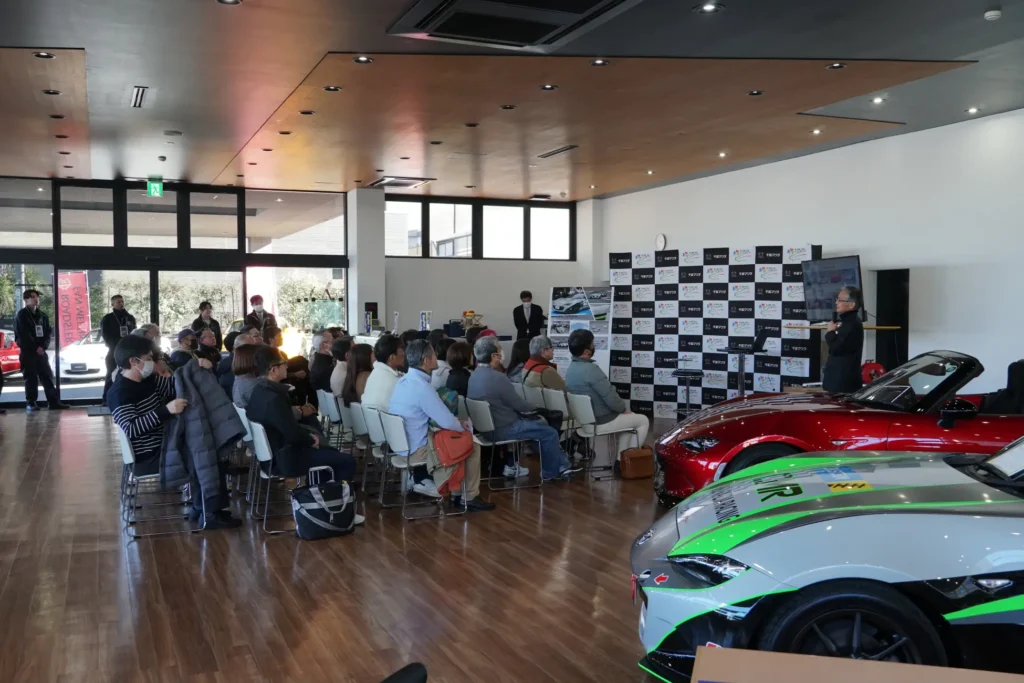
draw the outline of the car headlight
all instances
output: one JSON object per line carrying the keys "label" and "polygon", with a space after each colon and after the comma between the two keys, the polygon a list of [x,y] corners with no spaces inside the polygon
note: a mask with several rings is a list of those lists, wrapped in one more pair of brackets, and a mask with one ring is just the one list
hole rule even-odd
{"label": "car headlight", "polygon": [[685,447],[694,452],[699,453],[707,450],[713,447],[719,443],[718,439],[711,437],[690,437],[680,441]]}
{"label": "car headlight", "polygon": [[670,559],[679,570],[711,586],[717,586],[730,580],[750,569],[747,565],[727,557],[716,555],[687,555]]}

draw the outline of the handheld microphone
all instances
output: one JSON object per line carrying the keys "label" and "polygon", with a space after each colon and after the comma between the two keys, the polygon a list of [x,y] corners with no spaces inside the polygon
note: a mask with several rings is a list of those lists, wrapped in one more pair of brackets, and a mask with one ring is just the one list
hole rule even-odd
{"label": "handheld microphone", "polygon": [[838,320],[838,312],[834,310],[833,309],[832,316],[832,322],[837,322]]}

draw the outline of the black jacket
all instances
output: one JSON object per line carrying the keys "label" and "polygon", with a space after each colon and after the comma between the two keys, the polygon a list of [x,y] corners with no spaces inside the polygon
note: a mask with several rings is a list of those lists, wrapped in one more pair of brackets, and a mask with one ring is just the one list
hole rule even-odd
{"label": "black jacket", "polygon": [[214,332],[216,340],[216,347],[219,351],[223,346],[223,341],[221,328],[219,322],[211,317],[209,324],[207,324],[200,316],[191,323],[191,329],[196,332],[198,337],[201,332],[208,327],[210,329]]}
{"label": "black jacket", "polygon": [[827,333],[825,337],[829,352],[825,367],[822,386],[825,390],[832,393],[849,393],[862,387],[861,363],[864,339],[864,329],[857,310],[841,314],[837,331]]}
{"label": "black jacket", "polygon": [[[264,312],[262,321],[258,314],[254,312],[250,312],[244,319],[244,325],[249,325],[259,329],[262,335],[268,327],[277,327],[276,317],[272,314],[268,312]],[[265,343],[269,343],[269,340],[265,340]]]}
{"label": "black jacket", "polygon": [[518,333],[517,339],[521,339],[525,338],[530,339],[541,334],[543,329],[546,318],[541,308],[537,304],[532,304],[531,308],[529,321],[527,321],[522,305],[516,307],[513,312],[514,323]]}
{"label": "black jacket", "polygon": [[265,428],[274,456],[274,473],[286,476],[305,476],[310,466],[310,458],[309,453],[313,445],[313,438],[311,432],[301,426],[293,413],[287,385],[260,379],[253,390],[245,413],[250,421],[259,423]]}
{"label": "black jacket", "polygon": [[116,346],[122,337],[120,327],[125,326],[129,334],[136,329],[136,319],[126,311],[112,311],[103,316],[100,327],[103,340],[108,349],[113,350]]}
{"label": "black jacket", "polygon": [[[46,351],[49,347],[52,334],[52,328],[47,315],[39,308],[33,313],[26,305],[18,311],[15,318],[15,340],[19,347],[21,355],[28,356],[36,356],[36,349],[40,348]],[[42,325],[43,337],[36,337],[36,325]]]}
{"label": "black jacket", "polygon": [[452,368],[448,376],[446,383],[446,388],[456,391],[457,394],[463,397],[467,397],[469,381],[472,372],[465,368],[456,369]]}
{"label": "black jacket", "polygon": [[330,378],[334,368],[335,361],[333,356],[324,354],[318,352],[314,354],[309,366],[309,380],[314,390],[320,390],[331,392],[330,382]]}
{"label": "black jacket", "polygon": [[194,357],[193,352],[179,349],[171,353],[168,359],[168,363],[172,370],[175,370],[188,364]]}

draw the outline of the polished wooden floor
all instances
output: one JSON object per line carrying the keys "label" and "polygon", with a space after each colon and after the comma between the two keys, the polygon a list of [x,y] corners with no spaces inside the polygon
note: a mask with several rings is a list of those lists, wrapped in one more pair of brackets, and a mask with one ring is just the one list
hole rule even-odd
{"label": "polished wooden floor", "polygon": [[629,544],[656,516],[649,481],[561,484],[524,492],[491,494],[500,510],[461,518],[403,523],[396,510],[379,515],[373,506],[365,527],[349,537],[305,543],[288,534],[265,538],[250,520],[239,530],[126,542],[118,510],[120,462],[108,417],[87,417],[83,410],[28,415],[16,410],[0,418],[0,682],[89,681],[375,683],[410,660],[427,664],[431,682],[474,683],[569,681],[625,682],[646,680],[635,664],[643,654],[637,638],[637,609],[629,603]]}

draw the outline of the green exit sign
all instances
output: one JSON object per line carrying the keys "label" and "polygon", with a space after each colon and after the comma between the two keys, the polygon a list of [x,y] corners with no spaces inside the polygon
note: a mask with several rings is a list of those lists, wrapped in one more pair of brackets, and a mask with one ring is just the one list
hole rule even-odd
{"label": "green exit sign", "polygon": [[162,180],[151,180],[147,182],[147,197],[163,197],[163,184]]}

